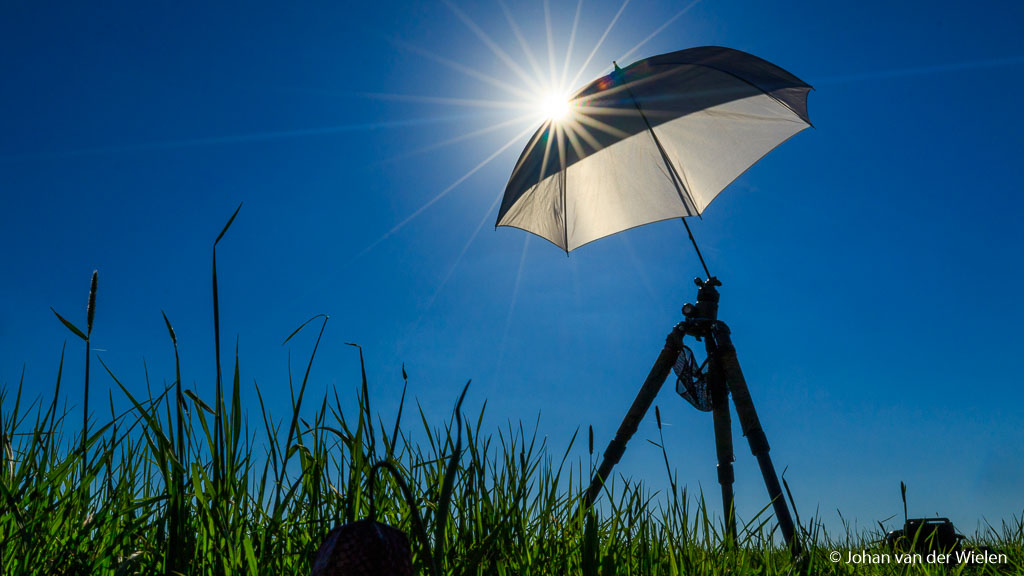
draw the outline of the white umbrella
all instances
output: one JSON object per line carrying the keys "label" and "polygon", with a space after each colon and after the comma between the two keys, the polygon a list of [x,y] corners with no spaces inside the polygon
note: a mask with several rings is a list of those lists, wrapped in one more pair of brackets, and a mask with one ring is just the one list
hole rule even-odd
{"label": "white umbrella", "polygon": [[724,188],[779,144],[811,125],[805,104],[810,86],[786,71],[762,59],[740,51],[721,47],[699,47],[647,58],[592,82],[570,98],[567,115],[547,120],[534,135],[515,166],[506,188],[496,225],[514,227],[539,235],[568,252],[599,238],[651,222],[699,215]]}

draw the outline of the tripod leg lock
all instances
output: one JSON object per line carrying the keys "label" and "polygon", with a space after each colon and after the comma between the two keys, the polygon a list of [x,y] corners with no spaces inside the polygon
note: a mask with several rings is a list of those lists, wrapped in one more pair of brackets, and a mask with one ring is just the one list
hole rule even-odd
{"label": "tripod leg lock", "polygon": [[733,465],[729,463],[727,464],[719,464],[717,467],[717,472],[719,484],[728,485],[732,485],[735,479]]}

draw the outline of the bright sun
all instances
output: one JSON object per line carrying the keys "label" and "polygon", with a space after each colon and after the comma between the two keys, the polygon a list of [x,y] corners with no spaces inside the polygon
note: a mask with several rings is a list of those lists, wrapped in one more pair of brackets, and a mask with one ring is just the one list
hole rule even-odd
{"label": "bright sun", "polygon": [[570,105],[568,95],[551,92],[546,95],[540,102],[540,109],[545,119],[549,119],[555,121],[559,121],[565,118],[570,112]]}

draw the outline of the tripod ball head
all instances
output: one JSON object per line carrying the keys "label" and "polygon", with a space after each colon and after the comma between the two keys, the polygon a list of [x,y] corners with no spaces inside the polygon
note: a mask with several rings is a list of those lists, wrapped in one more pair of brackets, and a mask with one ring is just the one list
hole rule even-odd
{"label": "tripod ball head", "polygon": [[699,278],[695,278],[694,283],[698,286],[697,303],[693,304],[688,303],[682,307],[682,312],[687,319],[692,319],[717,320],[718,304],[721,296],[715,287],[723,285],[717,278],[712,276],[706,280]]}

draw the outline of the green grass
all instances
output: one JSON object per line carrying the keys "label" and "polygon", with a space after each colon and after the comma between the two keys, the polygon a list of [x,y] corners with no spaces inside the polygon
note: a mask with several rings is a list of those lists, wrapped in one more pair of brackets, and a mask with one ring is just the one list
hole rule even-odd
{"label": "green grass", "polygon": [[[573,462],[569,457],[576,439],[555,448],[538,439],[536,427],[512,426],[491,432],[482,430],[483,411],[468,419],[461,409],[464,388],[448,421],[432,422],[405,397],[408,378],[403,367],[403,399],[393,421],[385,422],[372,409],[364,365],[355,382],[358,409],[345,412],[336,390],[310,400],[310,373],[329,318],[318,315],[300,326],[285,342],[305,328],[319,330],[301,378],[290,382],[291,410],[281,415],[268,411],[258,385],[241,390],[237,349],[227,386],[219,377],[212,402],[182,387],[176,334],[165,315],[169,347],[175,354],[175,382],[139,398],[128,390],[152,390],[150,381],[125,383],[100,359],[98,376],[109,378],[131,406],[117,413],[112,395],[103,409],[86,413],[81,429],[71,427],[62,394],[63,351],[52,397],[26,399],[23,381],[0,389],[0,574],[308,574],[312,555],[331,527],[370,516],[410,533],[418,573],[431,575],[650,574],[971,574],[1024,572],[1024,521],[989,532],[982,542],[1007,555],[1008,564],[997,566],[854,566],[829,561],[829,551],[876,549],[883,532],[827,534],[818,518],[804,519],[800,528],[809,552],[797,561],[779,544],[768,508],[740,525],[738,545],[724,540],[720,516],[680,485],[663,448],[671,489],[658,494],[619,477],[594,514],[581,514],[578,507],[596,460],[592,432],[588,439],[590,463]],[[87,366],[97,284],[93,278],[85,332],[58,314],[61,322],[87,345]],[[215,352],[220,366],[216,263],[214,255]],[[258,399],[259,413],[243,411],[242,394]],[[84,388],[88,398],[88,368]]]}

